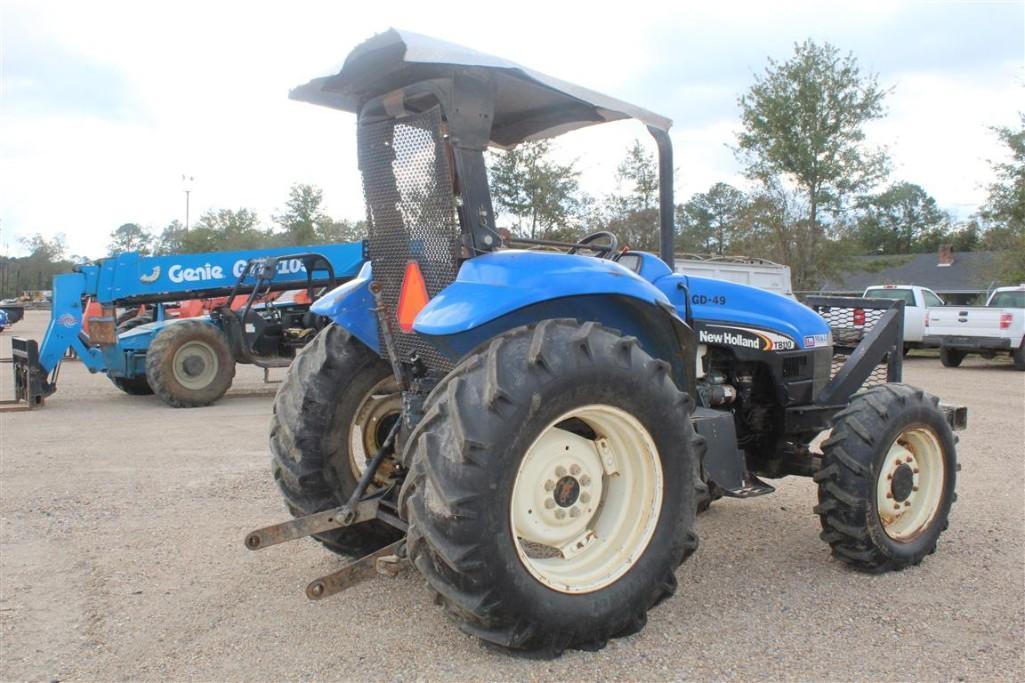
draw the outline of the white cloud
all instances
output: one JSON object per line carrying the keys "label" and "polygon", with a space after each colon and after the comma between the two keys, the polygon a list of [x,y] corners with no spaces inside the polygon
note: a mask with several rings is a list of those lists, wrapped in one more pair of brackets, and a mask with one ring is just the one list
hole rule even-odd
{"label": "white cloud", "polygon": [[[0,54],[0,217],[4,242],[19,234],[66,232],[72,252],[101,256],[112,228],[131,220],[158,228],[185,213],[180,174],[194,174],[192,217],[210,208],[251,206],[268,222],[294,182],[311,182],[325,189],[326,209],[335,216],[358,217],[363,212],[351,116],[287,100],[288,89],[310,78],[332,73],[355,43],[389,26],[400,26],[496,54],[676,117],[677,200],[721,180],[739,183],[738,168],[726,145],[734,142],[736,96],[769,54],[784,58],[791,42],[813,34],[853,47],[909,9],[907,5],[788,3],[647,4],[609,9],[593,3],[522,2],[500,14],[484,2],[434,4],[391,2],[369,7],[349,3],[54,3],[8,2],[0,15],[0,43],[9,44],[12,31],[47,54],[50,68],[70,79],[82,65],[93,65],[120,85],[81,83],[82,89],[110,87],[109,96],[91,108],[52,104],[42,111],[24,109],[27,93],[67,86],[33,74],[33,54],[19,55],[18,71],[10,74],[11,49]],[[980,188],[992,178],[985,160],[999,153],[985,125],[1012,123],[1020,105],[1021,62],[994,73],[952,72],[942,64],[908,73],[894,67],[881,80],[898,84],[887,121],[871,129],[873,137],[892,145],[900,177],[922,184],[945,206],[970,210],[983,198]],[[615,188],[614,170],[632,138],[648,139],[640,125],[613,124],[574,133],[558,143],[563,156],[580,159],[586,189],[598,196]],[[868,50],[866,66],[886,62],[880,55]],[[711,113],[700,119],[691,106]]]}

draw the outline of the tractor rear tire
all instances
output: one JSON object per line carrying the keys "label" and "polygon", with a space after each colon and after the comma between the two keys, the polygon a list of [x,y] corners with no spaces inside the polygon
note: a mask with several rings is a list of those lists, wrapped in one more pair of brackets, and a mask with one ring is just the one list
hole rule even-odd
{"label": "tractor rear tire", "polygon": [[115,386],[127,394],[137,396],[152,395],[154,392],[145,375],[142,375],[131,378],[121,377],[112,377],[111,380]]}
{"label": "tractor rear tire", "polygon": [[694,463],[700,444],[688,417],[694,403],[671,380],[668,363],[652,358],[631,338],[593,323],[550,320],[504,333],[465,359],[430,393],[423,418],[408,438],[402,459],[410,469],[399,500],[409,522],[408,555],[463,631],[497,646],[555,656],[567,648],[601,649],[610,638],[636,633],[645,626],[648,610],[676,591],[675,569],[698,547],[693,528],[698,484]]}
{"label": "tractor rear tire", "polygon": [[[273,476],[292,515],[298,517],[338,507],[346,502],[356,486],[357,479],[351,459],[354,423],[371,392],[393,376],[390,365],[340,327],[330,324],[298,353],[275,397],[270,432]],[[313,537],[334,552],[348,556],[364,556],[401,538],[401,532],[386,524],[373,520]],[[389,424],[383,421],[398,415],[371,412],[369,419],[375,420],[379,433],[369,444],[358,446],[365,451],[382,442]],[[375,455],[363,453],[364,458]]]}
{"label": "tractor rear tire", "polygon": [[235,361],[223,332],[209,323],[198,320],[183,320],[169,324],[156,334],[146,353],[146,377],[154,392],[167,404],[177,408],[190,408],[210,405],[222,397],[230,387],[235,373]]}
{"label": "tractor rear tire", "polygon": [[813,476],[818,485],[819,504],[814,508],[823,529],[821,536],[831,547],[833,556],[857,569],[873,573],[900,569],[919,564],[926,555],[934,553],[939,535],[947,528],[949,511],[956,498],[956,439],[938,405],[938,398],[905,384],[885,384],[856,395],[847,408],[835,415],[831,435],[822,443],[823,467]]}
{"label": "tractor rear tire", "polygon": [[940,352],[940,358],[941,362],[944,367],[959,367],[966,355],[965,351],[947,347],[941,347]]}

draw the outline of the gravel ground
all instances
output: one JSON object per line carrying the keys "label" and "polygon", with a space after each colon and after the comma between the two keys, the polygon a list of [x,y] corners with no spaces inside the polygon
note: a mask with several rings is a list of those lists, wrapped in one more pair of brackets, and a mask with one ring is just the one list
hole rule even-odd
{"label": "gravel ground", "polygon": [[[571,652],[548,662],[496,653],[463,634],[434,606],[415,570],[405,570],[397,579],[377,579],[322,603],[308,603],[301,591],[309,580],[337,569],[341,561],[307,539],[253,554],[241,545],[245,531],[285,519],[280,498],[269,476],[266,431],[273,387],[264,387],[260,371],[241,366],[233,391],[215,407],[191,410],[172,410],[152,397],[129,397],[76,363],[65,363],[58,392],[42,411],[0,414],[0,680],[65,680],[520,679],[1024,680],[1025,644],[1025,377],[1004,361],[967,360],[961,369],[943,369],[935,358],[913,357],[906,364],[906,380],[970,409],[970,427],[961,437],[960,497],[937,553],[915,569],[881,576],[860,575],[831,560],[812,511],[816,491],[810,481],[792,478],[778,482],[778,493],[748,501],[722,500],[698,521],[701,549],[678,571],[678,594],[652,612],[646,630],[595,653]],[[47,313],[30,312],[25,320],[3,334],[0,356],[10,356],[10,333],[41,337]],[[0,395],[11,395],[10,367],[0,366]]]}

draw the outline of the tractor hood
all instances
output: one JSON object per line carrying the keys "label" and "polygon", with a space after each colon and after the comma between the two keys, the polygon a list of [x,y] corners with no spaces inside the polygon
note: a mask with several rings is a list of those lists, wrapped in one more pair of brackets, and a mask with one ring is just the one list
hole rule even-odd
{"label": "tractor hood", "polygon": [[369,100],[415,83],[449,77],[461,70],[487,71],[498,87],[490,143],[500,147],[510,147],[523,141],[555,136],[573,129],[604,122],[633,118],[654,129],[665,132],[671,127],[671,120],[644,109],[524,67],[504,59],[411,32],[390,29],[369,39],[352,50],[338,74],[315,79],[292,90],[290,98],[355,113]]}

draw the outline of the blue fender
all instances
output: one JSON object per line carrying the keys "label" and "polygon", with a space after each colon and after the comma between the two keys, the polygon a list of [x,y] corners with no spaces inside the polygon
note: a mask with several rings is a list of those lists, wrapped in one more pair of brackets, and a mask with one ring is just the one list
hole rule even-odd
{"label": "blue fender", "polygon": [[469,331],[516,310],[555,299],[585,295],[613,295],[637,299],[653,305],[671,303],[666,294],[637,274],[612,261],[583,256],[546,252],[507,250],[478,256],[463,263],[456,280],[432,299],[419,314],[414,323],[414,331],[428,336],[449,336]]}
{"label": "blue fender", "polygon": [[311,312],[325,317],[349,332],[372,350],[380,354],[380,347],[378,335],[378,322],[374,311],[375,305],[373,296],[369,289],[372,279],[372,263],[366,262],[354,278],[320,297],[310,307]]}

